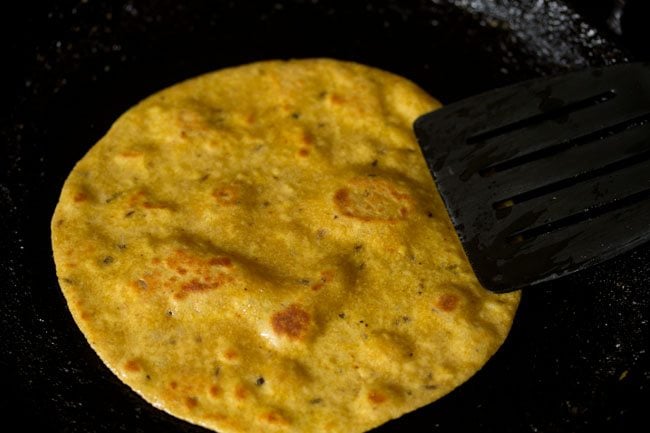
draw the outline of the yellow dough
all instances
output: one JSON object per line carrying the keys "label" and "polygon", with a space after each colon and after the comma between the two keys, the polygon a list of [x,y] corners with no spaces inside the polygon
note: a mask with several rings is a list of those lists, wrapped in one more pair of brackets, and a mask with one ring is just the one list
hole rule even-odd
{"label": "yellow dough", "polygon": [[223,433],[266,432],[363,432],[440,398],[471,377],[497,349],[508,334],[519,300],[519,293],[497,295],[482,288],[471,270],[411,129],[416,118],[440,105],[407,79],[364,65],[326,59],[260,62],[206,74],[161,91],[128,110],[74,168],[64,186],[52,222],[52,242],[59,282],[75,321],[105,364],[124,382],[151,404],[180,418]]}

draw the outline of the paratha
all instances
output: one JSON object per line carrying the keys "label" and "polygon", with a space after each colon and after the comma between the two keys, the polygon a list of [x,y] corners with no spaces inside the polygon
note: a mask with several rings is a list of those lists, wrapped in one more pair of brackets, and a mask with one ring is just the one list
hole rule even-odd
{"label": "paratha", "polygon": [[65,182],[52,221],[52,244],[60,286],[76,323],[105,364],[127,385],[155,406],[187,421],[224,433],[264,432],[362,432],[440,398],[471,377],[499,347],[509,331],[519,299],[518,293],[495,295],[481,287],[471,269],[411,130],[417,116],[439,107],[439,103],[407,79],[369,66],[327,59],[266,61],[225,69],[194,78],[161,91],[126,111],[76,165]]}

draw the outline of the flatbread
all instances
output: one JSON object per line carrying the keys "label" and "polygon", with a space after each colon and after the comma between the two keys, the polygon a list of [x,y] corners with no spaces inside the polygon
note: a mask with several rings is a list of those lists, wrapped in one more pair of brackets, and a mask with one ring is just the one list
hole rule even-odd
{"label": "flatbread", "polygon": [[498,348],[508,333],[520,297],[517,293],[498,295],[481,288],[470,268],[410,127],[416,117],[440,105],[407,79],[368,66],[326,59],[261,62],[222,70],[192,79],[155,94],[124,113],[101,140],[79,161],[66,181],[52,221],[52,244],[60,285],[76,323],[101,359],[120,379],[153,405],[185,420],[225,433],[264,432],[363,432],[442,397],[474,374]]}

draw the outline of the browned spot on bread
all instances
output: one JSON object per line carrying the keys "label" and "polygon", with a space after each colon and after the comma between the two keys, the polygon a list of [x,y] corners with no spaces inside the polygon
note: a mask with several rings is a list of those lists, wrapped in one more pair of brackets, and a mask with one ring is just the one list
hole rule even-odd
{"label": "browned spot on bread", "polygon": [[170,210],[173,209],[173,205],[155,199],[146,192],[141,190],[131,195],[128,201],[129,207],[141,207],[147,209],[166,209]]}
{"label": "browned spot on bread", "polygon": [[179,291],[181,292],[176,292],[173,294],[173,298],[180,301],[188,297],[188,292],[186,291]]}
{"label": "browned spot on bread", "polygon": [[317,291],[323,288],[328,283],[333,280],[334,276],[334,271],[332,270],[326,270],[321,272],[319,281],[312,285],[311,288],[312,290]]}
{"label": "browned spot on bread", "polygon": [[249,393],[248,389],[244,386],[240,384],[238,384],[235,388],[235,393],[234,391],[235,398],[239,399],[237,400],[242,400],[246,399]]}
{"label": "browned spot on bread", "polygon": [[221,266],[228,267],[232,266],[232,261],[227,257],[217,257],[209,259],[208,263],[213,266]]}
{"label": "browned spot on bread", "polygon": [[135,359],[133,359],[127,361],[124,366],[125,370],[132,372],[137,372],[141,370],[141,366],[139,361]]}
{"label": "browned spot on bread", "polygon": [[341,188],[334,193],[333,201],[341,214],[364,221],[377,221],[392,222],[407,218],[413,201],[410,195],[389,180],[377,178],[357,179],[350,182],[347,187]]}
{"label": "browned spot on bread", "polygon": [[285,336],[291,339],[299,339],[303,337],[307,330],[310,320],[310,315],[297,304],[292,304],[285,309],[274,314],[271,319],[271,322],[273,329],[276,334]]}
{"label": "browned spot on bread", "polygon": [[224,353],[224,357],[228,360],[232,361],[237,359],[239,356],[238,352],[234,349],[230,348],[232,349],[225,350],[227,351]]}
{"label": "browned spot on bread", "polygon": [[196,279],[194,279],[189,282],[185,283],[181,285],[181,288],[186,291],[198,291],[205,290],[209,288],[211,288],[205,283],[201,282]]}
{"label": "browned spot on bread", "polygon": [[145,195],[144,191],[138,191],[130,196],[129,201],[129,205],[134,206],[140,204],[143,199],[144,199]]}
{"label": "browned spot on bread", "polygon": [[187,285],[181,287],[186,291],[202,291],[219,288],[220,286],[229,281],[231,281],[231,277],[224,275],[216,275],[211,277],[206,278],[203,282],[195,280],[193,280]]}
{"label": "browned spot on bread", "polygon": [[227,257],[202,257],[183,250],[178,250],[166,257],[159,268],[159,272],[167,275],[161,276],[162,286],[172,291],[175,299],[180,300],[184,299],[190,293],[196,293],[216,289],[229,282],[234,280],[233,276],[221,271],[222,268],[232,268],[233,266],[231,259]]}
{"label": "browned spot on bread", "polygon": [[215,398],[219,397],[222,395],[223,391],[221,387],[217,385],[211,385],[208,391],[209,391],[210,396],[211,396]]}
{"label": "browned spot on bread", "polygon": [[[174,298],[180,300],[185,299],[189,293],[206,292],[204,291],[216,289],[225,282],[230,280],[230,277],[228,277],[221,275],[201,281],[194,279],[188,282],[181,284],[181,291],[175,292],[174,294]],[[175,277],[170,278],[170,282],[176,282]]]}
{"label": "browned spot on bread", "polygon": [[313,135],[306,131],[302,131],[300,137],[300,141],[302,145],[298,150],[298,156],[303,157],[308,157],[311,152],[311,148],[314,142],[314,138]]}
{"label": "browned spot on bread", "polygon": [[[183,249],[178,249],[164,259],[165,264],[170,268],[177,268],[183,266],[190,269],[193,269],[201,267],[201,258],[187,251],[181,250]],[[160,261],[158,259],[158,264]]]}
{"label": "browned spot on bread", "polygon": [[313,135],[308,132],[304,131],[302,135],[301,140],[305,145],[309,146],[313,144],[314,143],[314,139]]}
{"label": "browned spot on bread", "polygon": [[209,413],[211,414],[206,414],[206,417],[217,421],[224,421],[228,419],[229,418],[225,415],[220,413]]}
{"label": "browned spot on bread", "polygon": [[179,384],[175,381],[171,381],[170,383],[170,387],[175,390],[176,388],[177,390],[178,385]]}
{"label": "browned spot on bread", "polygon": [[73,197],[74,202],[83,202],[88,200],[88,196],[87,194],[83,192],[79,192]]}
{"label": "browned spot on bread", "polygon": [[185,405],[186,405],[188,409],[192,409],[198,406],[198,399],[195,397],[186,397],[185,400]]}
{"label": "browned spot on bread", "polygon": [[270,424],[281,425],[288,425],[288,420],[284,416],[277,412],[273,411],[268,411],[260,415],[260,419]]}
{"label": "browned spot on bread", "polygon": [[238,204],[239,197],[240,193],[238,187],[234,185],[227,185],[215,189],[212,194],[218,204],[225,206],[229,206]]}
{"label": "browned spot on bread", "polygon": [[349,205],[350,195],[349,190],[346,188],[342,188],[338,190],[337,190],[334,195],[334,200],[336,204],[340,207],[345,207]]}
{"label": "browned spot on bread", "polygon": [[368,392],[368,399],[371,403],[376,404],[380,404],[386,401],[388,398],[386,395],[376,390],[375,390]]}
{"label": "browned spot on bread", "polygon": [[437,305],[440,309],[444,311],[449,312],[455,309],[459,301],[458,295],[450,294],[442,294],[437,301]]}
{"label": "browned spot on bread", "polygon": [[190,294],[216,289],[227,283],[235,280],[234,276],[229,273],[234,264],[228,257],[203,257],[180,249],[175,251],[162,260],[158,258],[151,259],[154,266],[149,272],[138,279],[129,284],[142,293],[153,293],[150,289],[162,289],[175,299],[180,300],[184,299]]}
{"label": "browned spot on bread", "polygon": [[330,102],[335,105],[341,105],[345,103],[346,101],[346,99],[342,96],[338,94],[334,93],[333,93],[329,95]]}
{"label": "browned spot on bread", "polygon": [[256,121],[256,115],[253,113],[251,113],[246,116],[246,122],[249,124],[254,124]]}

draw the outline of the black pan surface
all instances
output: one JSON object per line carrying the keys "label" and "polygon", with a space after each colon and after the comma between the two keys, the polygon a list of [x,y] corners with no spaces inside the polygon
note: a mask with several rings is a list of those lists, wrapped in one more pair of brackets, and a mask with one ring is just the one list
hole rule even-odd
{"label": "black pan surface", "polygon": [[[13,4],[3,18],[9,57],[3,99],[8,102],[0,122],[0,272],[2,292],[0,304],[0,411],[5,425],[18,418],[24,431],[38,427],[53,432],[204,432],[201,428],[182,422],[150,406],[113,376],[92,351],[71,318],[57,284],[50,246],[49,222],[63,182],[76,161],[97,141],[119,114],[148,94],[191,76],[223,67],[264,59],[326,56],[366,63],[409,77],[445,103],[518,80],[580,68],[626,61],[625,55],[608,36],[592,27],[559,0],[393,0],[357,1],[348,0],[240,1],[69,1]],[[649,363],[650,249],[648,245],[582,273],[526,291],[511,334],[502,349],[477,375],[442,400],[378,428],[375,432],[515,432],[640,431],[650,383]]]}

